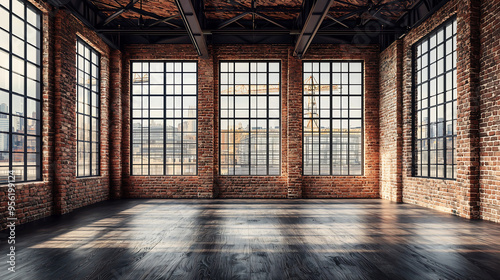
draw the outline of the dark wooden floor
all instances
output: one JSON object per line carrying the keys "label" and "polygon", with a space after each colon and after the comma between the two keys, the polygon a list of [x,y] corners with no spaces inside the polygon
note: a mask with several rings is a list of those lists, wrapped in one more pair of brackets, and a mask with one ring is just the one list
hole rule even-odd
{"label": "dark wooden floor", "polygon": [[6,256],[8,252],[6,232],[2,232],[0,251],[2,257],[0,279],[180,279],[500,279],[500,225],[483,221],[471,221],[407,204],[396,204],[380,200],[123,200],[106,202],[82,209],[65,216],[28,224],[16,229],[16,273],[7,272]]}

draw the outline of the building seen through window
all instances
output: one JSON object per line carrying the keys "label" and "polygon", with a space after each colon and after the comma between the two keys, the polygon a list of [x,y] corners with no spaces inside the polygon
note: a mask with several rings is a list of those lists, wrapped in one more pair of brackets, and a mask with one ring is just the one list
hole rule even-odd
{"label": "building seen through window", "polygon": [[280,66],[280,62],[250,61],[220,62],[220,175],[280,175],[281,143],[281,129]]}
{"label": "building seen through window", "polygon": [[324,61],[316,62],[303,62],[303,151],[304,175],[362,175],[363,171],[363,68],[362,62],[337,61],[331,62]]}

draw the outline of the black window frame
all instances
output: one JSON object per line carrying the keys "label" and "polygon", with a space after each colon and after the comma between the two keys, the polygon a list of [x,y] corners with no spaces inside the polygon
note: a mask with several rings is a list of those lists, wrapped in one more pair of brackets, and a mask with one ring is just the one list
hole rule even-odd
{"label": "black window frame", "polygon": [[[457,63],[458,59],[457,52],[457,19],[455,14],[416,42],[412,47],[412,142],[411,177],[447,180],[456,180],[457,172],[457,130],[457,101],[458,92],[457,85]],[[417,72],[427,68],[427,97],[419,99],[418,87],[426,84],[423,80],[418,81]],[[427,137],[418,137],[419,130],[418,113],[425,109],[427,110],[427,123],[426,127]],[[421,142],[420,147],[424,141],[428,141],[427,146],[427,163],[419,162],[417,156],[419,151],[417,146],[419,141]],[[431,137],[431,108],[435,108],[436,114],[436,137]],[[447,138],[451,137],[452,153],[452,163],[447,163],[448,156],[447,147]],[[438,106],[443,105],[443,116],[444,121],[438,122]],[[452,89],[448,90],[446,86],[448,73],[451,73],[452,84]],[[427,45],[427,51],[418,55],[418,49],[425,41]],[[436,93],[431,96],[431,80],[436,79]],[[427,59],[425,66],[418,68],[418,58],[424,59],[425,54]],[[447,104],[451,104],[450,106],[453,111],[451,120],[447,118]],[[443,76],[443,91],[439,90],[438,77]],[[436,64],[436,73],[432,78],[430,69],[432,64]],[[447,122],[451,122],[453,134],[447,134]],[[451,52],[447,53],[447,40],[451,40],[452,48]],[[419,102],[427,98],[427,106],[419,108]],[[436,36],[436,43],[434,47],[430,47],[430,41],[433,36]],[[435,150],[436,156],[435,163],[431,163],[431,152]],[[448,71],[446,64],[450,54],[452,67]],[[443,55],[440,57],[437,50],[439,45],[443,45]],[[431,51],[436,50],[436,58],[434,62],[431,62]],[[438,71],[438,61],[443,60],[443,71]],[[443,156],[443,163],[438,163],[438,152],[441,152]],[[437,142],[436,149],[431,149],[431,142],[434,138]],[[431,165],[436,165],[435,176],[431,176]],[[447,29],[451,24],[452,36],[447,38]],[[443,39],[439,41],[437,34],[443,30]],[[442,123],[442,135],[438,136],[439,127],[439,123]],[[433,97],[437,98],[435,104],[431,105],[429,100]],[[439,166],[442,166],[443,171],[443,176],[438,176],[439,172]],[[447,166],[451,166],[451,170],[452,177],[448,176]],[[443,139],[442,148],[438,148],[439,139]],[[442,94],[443,102],[438,102],[438,95]],[[426,175],[422,172],[425,165],[426,167]],[[448,99],[450,91],[452,99]]]}
{"label": "black window frame", "polygon": [[[347,177],[364,176],[365,172],[364,168],[365,158],[364,148],[365,130],[365,68],[365,64],[363,60],[304,60],[302,63],[302,101],[302,112],[303,116],[302,133],[302,176],[340,176]],[[304,94],[306,86],[304,76],[307,73],[317,73],[321,75],[321,70],[308,72],[303,71],[305,63],[329,63],[329,78],[329,87],[330,95],[317,94],[317,97],[326,96],[330,97],[330,105],[328,109],[330,117],[322,119],[319,114],[318,118],[305,118],[306,108],[304,102],[305,96],[314,96]],[[321,172],[321,159],[318,160],[318,174],[310,174],[306,173],[306,155],[304,122],[307,120],[316,120],[323,120],[321,119],[329,120],[330,124],[330,134],[328,138],[329,142],[329,167],[330,171],[326,174]],[[333,120],[339,120],[342,124],[342,121],[361,120],[361,125],[359,151],[361,157],[359,174],[353,174],[351,168],[350,160],[351,150],[351,131],[348,132],[347,143],[343,143],[343,134],[340,138],[340,145],[342,151],[342,146],[347,145],[348,148],[346,162],[347,160],[347,174],[334,172],[333,126]],[[334,74],[345,74],[349,75],[352,73],[361,73],[361,84],[351,84],[350,81],[347,85],[361,86],[361,94],[351,94],[350,91],[347,95],[343,94],[333,94],[334,88]],[[361,117],[351,117],[351,107],[348,108],[348,117],[334,117],[334,97],[361,97],[361,108],[356,110],[361,110]],[[333,63],[349,63],[347,72],[341,69],[340,72],[334,71]],[[361,63],[361,72],[350,71],[350,63]],[[318,158],[321,158],[321,135],[318,144],[320,148],[318,151]],[[321,112],[321,105],[319,105],[317,110]],[[315,165],[312,165],[311,169],[314,172]],[[342,162],[342,152],[339,160]],[[344,109],[341,105],[341,114]],[[319,85],[322,85],[321,81],[318,81]]]}
{"label": "black window frame", "polygon": [[[218,66],[218,100],[219,114],[218,119],[219,148],[218,156],[219,154],[218,164],[220,176],[282,176],[282,103],[282,61],[270,59],[268,60],[220,60]],[[221,118],[222,111],[221,102],[221,86],[226,85],[221,83],[221,73],[248,73],[249,78],[248,83],[250,92],[246,95],[238,95],[234,94],[225,96],[249,96],[248,118],[249,124],[249,141],[248,145],[249,149],[248,168],[248,174],[236,174],[235,167],[237,164],[235,160],[236,154],[233,148],[233,164],[223,164],[229,168],[233,165],[233,174],[222,174],[222,142],[221,144],[222,135],[221,122],[223,119],[227,120],[246,119],[236,117],[236,103],[233,101],[233,117]],[[251,74],[260,72],[252,72],[251,67],[251,63],[266,63],[266,81],[267,94],[254,96],[266,96],[266,109],[267,111],[266,118],[252,117],[250,112],[252,111],[250,98],[255,95],[250,94],[251,88]],[[252,145],[251,140],[252,136],[251,127],[252,120],[258,120],[265,119],[267,128],[266,137],[266,149],[267,153],[265,166],[266,170],[266,174],[252,174],[252,166],[258,166],[263,164],[258,164],[258,157],[256,163],[252,165]],[[278,143],[278,162],[277,167],[279,171],[275,174],[270,174],[270,161],[269,148],[271,145],[269,135],[270,131],[269,120],[277,120],[279,124]],[[278,109],[269,109],[269,97],[274,95],[269,95],[270,85],[276,85],[269,83],[269,77],[270,73],[278,73],[279,77],[279,90],[277,95],[279,102]],[[249,72],[236,72],[235,63],[248,63]],[[233,71],[221,72],[221,67],[223,63],[233,63]],[[269,72],[269,63],[278,63],[279,72]],[[278,118],[269,118],[269,110],[278,110]],[[234,136],[237,132],[233,132],[233,147],[236,146]],[[234,78],[232,85],[234,87],[237,85]],[[227,85],[231,85],[229,82]]]}
{"label": "black window frame", "polygon": [[[77,37],[76,42],[76,112],[76,131],[77,135],[76,140],[76,177],[79,178],[98,177],[101,173],[101,154],[100,150],[101,146],[101,90],[101,53],[87,43],[84,39]],[[89,154],[90,156],[89,174],[85,168],[82,175],[80,175],[79,153],[80,155],[79,146],[83,144],[83,148],[88,142],[90,151],[82,150],[85,157]],[[79,131],[80,125],[80,115],[82,115],[84,120],[88,117],[90,121],[89,125],[89,140],[84,136],[84,140],[80,139]],[[80,99],[79,87],[82,87],[84,91],[88,89],[90,101],[86,102],[82,102],[84,107],[87,106],[90,108],[88,114],[85,111],[81,112],[79,107]],[[90,81],[89,88],[79,85],[80,71],[86,76],[90,77]],[[86,72],[84,67],[82,72],[80,67],[80,56],[85,61],[90,62],[89,73]],[[97,117],[92,113],[93,95],[97,94],[96,107],[97,107],[96,111]],[[95,118],[97,126],[95,139],[93,139],[93,127],[92,122]],[[96,92],[92,88],[92,78],[96,77]],[[79,54],[79,47],[80,43],[84,48],[84,54]],[[97,68],[96,76],[93,75],[93,68],[94,64]],[[85,56],[87,48],[89,51],[89,59]],[[94,142],[96,145],[97,152],[93,151],[93,146]],[[93,58],[95,54],[98,64],[95,64]],[[85,133],[85,120],[82,129],[84,135]],[[93,164],[94,156],[96,157],[95,162],[96,166],[94,167]],[[85,159],[84,157],[83,168],[85,167]],[[96,173],[92,173],[95,168]],[[85,96],[84,92],[81,96]]]}
{"label": "black window frame", "polygon": [[[7,135],[8,146],[8,150],[0,152],[3,154],[8,154],[8,169],[5,178],[1,178],[0,184],[8,182],[8,172],[14,171],[15,179],[15,183],[22,183],[42,181],[42,136],[43,118],[42,114],[43,96],[43,61],[42,57],[43,45],[43,12],[27,1],[20,1],[10,0],[8,8],[0,4],[0,8],[9,14],[8,20],[9,30],[0,27],[1,31],[8,34],[8,51],[0,46],[0,49],[8,55],[8,59],[9,69],[5,69],[8,73],[8,89],[2,87],[3,94],[7,94],[9,99],[8,103],[9,111],[0,113],[9,117],[8,126],[8,132],[1,132],[2,135]],[[22,85],[22,93],[13,89],[13,75],[14,57],[23,61],[24,74],[16,73],[17,76],[22,75],[23,80]],[[22,154],[23,160],[23,165],[14,165],[14,156],[13,143],[14,136],[19,136],[23,137],[23,150]],[[23,115],[13,114],[13,96],[19,97],[23,99]],[[20,38],[13,30],[13,18],[23,23],[23,38]],[[22,119],[23,133],[13,132],[13,117]],[[35,106],[36,114],[35,118],[27,116],[28,112],[28,101],[35,101]],[[17,2],[23,4],[23,11],[22,18],[14,9],[13,2]],[[18,47],[14,51],[13,37],[22,43],[22,54],[17,53]],[[35,138],[35,152],[28,152],[29,146],[28,137]],[[28,27],[32,28],[38,34],[31,38],[36,43],[30,42],[29,36]],[[35,79],[30,78],[28,66],[35,67]],[[36,16],[34,24],[28,17],[28,8]],[[29,124],[29,120],[34,121],[34,133],[28,133]],[[28,178],[29,169],[35,170],[35,175],[33,179]],[[33,48],[35,52],[35,57],[30,57],[28,51],[28,47]],[[28,155],[34,155],[34,160],[35,164],[29,164],[30,160]],[[35,85],[35,94],[29,94],[30,88]],[[22,177],[15,171],[22,168]],[[34,82],[29,84],[28,80]],[[4,165],[1,169],[5,169]]]}
{"label": "black window frame", "polygon": [[[179,176],[183,177],[190,176],[198,176],[199,151],[198,150],[198,130],[199,124],[198,113],[199,91],[199,77],[198,70],[199,62],[196,60],[131,60],[129,65],[130,69],[130,95],[131,99],[130,106],[130,141],[131,145],[130,158],[130,172],[131,176]],[[158,119],[163,121],[163,174],[151,174],[151,163],[139,165],[143,167],[147,165],[147,174],[134,174],[134,168],[135,165],[133,160],[134,134],[134,128],[133,123],[135,119],[145,120]],[[159,95],[153,95],[150,93],[146,95],[142,94],[136,96],[163,96],[163,117],[151,118],[151,109],[148,103],[148,117],[142,117],[138,118],[134,117],[134,112],[133,101],[134,95],[133,90],[134,76],[134,71],[133,67],[134,63],[148,63],[149,68],[150,63],[163,63],[163,94]],[[167,123],[168,119],[173,121],[180,120],[182,124],[184,120],[194,120],[196,124],[194,129],[195,139],[194,144],[196,147],[194,157],[194,164],[185,164],[184,161],[184,149],[181,148],[181,159],[180,164],[169,164],[167,151]],[[173,109],[167,106],[167,96],[175,97],[181,97],[181,117],[176,117],[174,112],[174,117],[167,117],[167,110],[177,110],[174,105]],[[195,97],[196,108],[194,117],[184,117],[184,111],[190,109],[184,109],[184,97]],[[184,74],[196,74],[195,94],[184,94],[184,86],[193,86],[193,84],[184,84]],[[180,84],[175,83],[171,84],[167,83],[167,76],[170,72],[174,75],[179,74],[182,80]],[[167,86],[177,86],[181,86],[181,93],[173,92],[175,93],[167,95]],[[195,63],[195,72],[188,71],[184,72],[184,63]],[[174,171],[176,166],[180,166],[180,174],[173,174],[167,173],[167,166],[172,166]],[[185,174],[184,167],[188,165],[194,166],[194,173],[189,174]],[[180,133],[181,147],[184,146],[184,133],[194,133],[192,132],[184,132],[184,125]],[[151,142],[149,137],[152,131],[148,128],[148,158],[151,153],[150,146]],[[167,71],[167,63],[174,63],[174,69],[172,72]],[[175,63],[181,63],[181,71],[175,70]],[[148,75],[161,72],[152,72],[148,67]],[[152,85],[148,78],[148,86]],[[143,71],[139,73],[147,73]],[[140,110],[144,110],[142,106]],[[187,143],[191,145],[194,143]]]}

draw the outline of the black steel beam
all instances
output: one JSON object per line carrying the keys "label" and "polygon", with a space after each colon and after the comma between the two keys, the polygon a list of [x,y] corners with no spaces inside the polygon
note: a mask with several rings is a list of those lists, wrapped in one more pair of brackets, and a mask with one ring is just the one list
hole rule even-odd
{"label": "black steel beam", "polygon": [[193,6],[191,0],[174,0],[178,8],[184,23],[187,32],[199,56],[204,58],[208,58],[208,47],[205,36],[203,33],[196,11]]}
{"label": "black steel beam", "polygon": [[341,20],[338,20],[331,16],[327,14],[326,17],[335,22],[345,27],[345,28],[349,28],[349,26],[348,26],[340,21]]}
{"label": "black steel beam", "polygon": [[108,24],[123,13],[127,11],[135,5],[139,0],[132,0],[124,7],[119,9],[114,13],[107,18],[106,18],[102,24],[104,26]]}
{"label": "black steel beam", "polygon": [[[87,0],[48,0],[47,2],[60,8],[64,8],[69,11],[91,30],[95,30],[97,24],[101,22],[106,18],[99,10],[96,6]],[[114,49],[120,49],[120,47],[111,39],[103,34],[98,34],[104,42]]]}
{"label": "black steel beam", "polygon": [[180,27],[174,24],[168,22],[171,20],[176,18],[180,16],[181,15],[177,14],[160,20],[157,20],[153,23],[148,26],[148,27],[152,27],[159,24],[164,23],[175,26],[176,28],[180,28]]}
{"label": "black steel beam", "polygon": [[[451,0],[433,0],[431,1],[419,1],[397,20],[396,25],[405,27],[409,30],[414,28],[418,26],[448,2]],[[420,12],[424,9],[425,13]]]}
{"label": "black steel beam", "polygon": [[255,12],[253,12],[254,15],[259,17],[279,27],[284,29],[288,29],[282,25],[278,23],[273,19],[262,14]]}
{"label": "black steel beam", "polygon": [[[274,29],[264,30],[221,30],[217,29],[215,30],[204,30],[202,31],[205,36],[227,35],[249,36],[264,35],[268,36],[279,35],[287,35],[294,36],[302,34],[300,30],[278,30]],[[150,29],[139,29],[97,29],[96,32],[104,34],[121,34],[140,35],[175,36],[188,35],[187,30]],[[355,29],[343,29],[320,30],[315,34],[318,36],[351,35],[372,33],[377,34],[397,34],[405,31],[398,28],[381,30],[365,30],[357,28]]]}
{"label": "black steel beam", "polygon": [[229,25],[250,14],[252,14],[249,12],[245,12],[243,13],[225,21],[218,26],[218,29],[221,29]]}
{"label": "black steel beam", "polygon": [[333,0],[316,0],[312,6],[310,10],[309,14],[300,34],[295,46],[294,55],[301,59],[303,58],[307,50],[325,17],[331,5]]}

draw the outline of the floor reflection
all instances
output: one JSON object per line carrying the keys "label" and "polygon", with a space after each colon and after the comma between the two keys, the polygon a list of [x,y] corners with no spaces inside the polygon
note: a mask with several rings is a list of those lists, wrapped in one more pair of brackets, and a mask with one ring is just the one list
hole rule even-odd
{"label": "floor reflection", "polygon": [[[413,205],[392,203],[380,200],[228,200],[126,200],[107,202],[78,210],[73,213],[21,226],[17,231],[16,274],[9,274],[6,269],[0,271],[0,279],[469,279],[496,279],[500,273],[500,225],[483,221],[470,221]],[[7,243],[0,244],[0,252],[7,252]]]}

